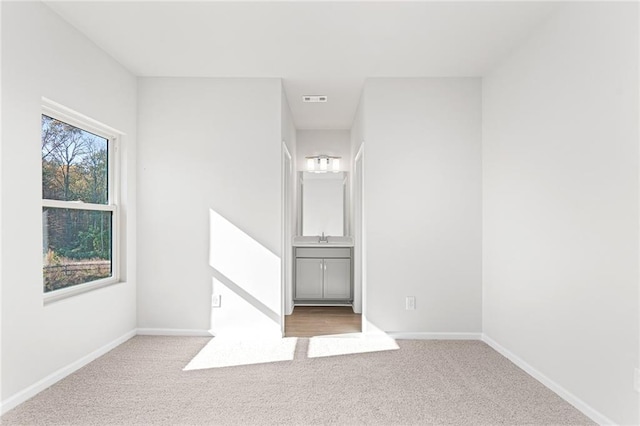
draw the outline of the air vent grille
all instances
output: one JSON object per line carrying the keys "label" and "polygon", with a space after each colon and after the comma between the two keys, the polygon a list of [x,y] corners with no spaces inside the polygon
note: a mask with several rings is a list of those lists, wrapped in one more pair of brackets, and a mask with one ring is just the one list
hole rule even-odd
{"label": "air vent grille", "polygon": [[327,102],[327,96],[323,95],[303,95],[302,98],[304,103],[322,103]]}

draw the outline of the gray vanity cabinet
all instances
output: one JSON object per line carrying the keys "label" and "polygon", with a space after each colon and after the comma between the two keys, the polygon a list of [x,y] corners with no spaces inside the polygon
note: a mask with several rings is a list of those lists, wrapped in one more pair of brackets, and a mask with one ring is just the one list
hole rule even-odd
{"label": "gray vanity cabinet", "polygon": [[323,298],[326,299],[351,299],[351,260],[343,258],[328,258],[323,260],[324,264]]}
{"label": "gray vanity cabinet", "polygon": [[295,295],[297,299],[323,299],[324,264],[323,259],[317,258],[296,258],[296,278]]}
{"label": "gray vanity cabinet", "polygon": [[351,249],[347,247],[329,248],[296,248],[296,263],[294,294],[294,301],[302,303],[350,303],[352,299],[351,258]]}

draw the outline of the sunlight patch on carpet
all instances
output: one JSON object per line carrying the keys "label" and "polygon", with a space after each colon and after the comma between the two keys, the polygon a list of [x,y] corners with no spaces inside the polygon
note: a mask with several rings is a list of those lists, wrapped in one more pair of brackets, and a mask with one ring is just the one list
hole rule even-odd
{"label": "sunlight patch on carpet", "polygon": [[364,335],[357,333],[352,335],[319,336],[309,339],[309,344],[307,354],[307,358],[314,358],[374,352],[393,350],[399,349],[399,347],[394,339],[383,333],[371,335]]}
{"label": "sunlight patch on carpet", "polygon": [[297,338],[236,339],[215,337],[193,358],[183,370],[186,371],[267,363],[293,360],[297,342]]}

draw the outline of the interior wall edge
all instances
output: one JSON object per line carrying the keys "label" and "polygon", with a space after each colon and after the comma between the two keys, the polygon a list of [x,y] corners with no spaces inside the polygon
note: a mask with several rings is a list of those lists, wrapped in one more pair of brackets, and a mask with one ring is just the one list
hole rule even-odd
{"label": "interior wall edge", "polygon": [[68,376],[120,345],[137,335],[136,329],[133,329],[103,346],[73,362],[61,368],[35,383],[16,393],[5,400],[0,401],[0,415],[4,414],[14,408]]}
{"label": "interior wall edge", "polygon": [[[0,53],[0,166],[2,163],[3,137],[3,121],[2,94],[2,56]],[[2,303],[0,302],[0,416],[2,412],[1,406],[2,396],[2,318]],[[2,219],[3,213],[3,195],[4,191],[2,190],[3,180],[0,168],[0,235],[3,235],[3,223]],[[3,275],[1,271],[3,271],[3,254],[2,241],[0,241],[0,301],[2,300],[3,279]],[[2,25],[2,13],[3,3],[0,1],[0,46],[2,46],[2,33],[1,29]]]}
{"label": "interior wall edge", "polygon": [[595,422],[601,425],[614,425],[616,423],[592,407],[587,403],[578,397],[518,356],[483,332],[481,340],[521,369],[573,406]]}

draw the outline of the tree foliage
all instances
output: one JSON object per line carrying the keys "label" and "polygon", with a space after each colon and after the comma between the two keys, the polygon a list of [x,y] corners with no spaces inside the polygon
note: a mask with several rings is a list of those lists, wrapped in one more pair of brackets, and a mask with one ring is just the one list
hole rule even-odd
{"label": "tree foliage", "polygon": [[[108,203],[108,148],[106,139],[50,117],[42,115],[42,190],[44,199],[103,204]],[[44,208],[45,244],[44,253],[53,252],[45,258],[63,257],[73,259],[109,259],[111,255],[111,213],[100,211],[51,208]]]}

